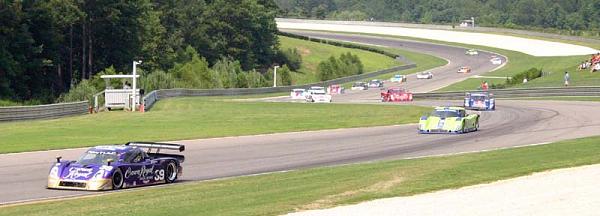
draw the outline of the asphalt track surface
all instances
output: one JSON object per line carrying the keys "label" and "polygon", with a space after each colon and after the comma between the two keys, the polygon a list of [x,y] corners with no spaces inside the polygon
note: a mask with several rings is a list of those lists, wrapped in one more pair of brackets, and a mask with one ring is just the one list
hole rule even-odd
{"label": "asphalt track surface", "polygon": [[[421,135],[416,133],[416,125],[409,125],[330,130],[326,131],[303,132],[183,141],[177,141],[186,145],[183,182],[298,169],[312,167],[380,160],[393,159],[484,150],[557,141],[600,134],[600,103],[590,102],[524,101],[503,101],[498,101],[497,112],[479,112],[481,116],[480,131],[461,135]],[[61,155],[66,159],[76,159],[85,149],[63,150],[0,155],[0,192],[0,203],[10,203],[59,197],[100,194],[97,192],[50,190],[45,188],[48,170],[55,156]],[[342,101],[378,103],[379,90],[370,92],[364,91],[356,93],[349,93],[338,99]],[[423,101],[411,103],[419,105],[435,105],[459,102]],[[466,58],[464,50],[452,58]],[[439,74],[434,76],[434,81],[444,76]],[[454,70],[443,70],[456,76]],[[381,39],[372,40],[386,41]]]}

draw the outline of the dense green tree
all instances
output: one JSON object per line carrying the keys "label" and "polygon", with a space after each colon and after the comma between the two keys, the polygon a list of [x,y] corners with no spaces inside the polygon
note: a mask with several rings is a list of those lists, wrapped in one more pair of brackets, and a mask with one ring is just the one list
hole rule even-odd
{"label": "dense green tree", "polygon": [[[245,70],[257,69],[263,71],[277,61],[275,57],[278,45],[274,18],[278,7],[273,0],[127,0],[109,0],[105,1],[91,0],[0,0],[0,99],[21,100],[41,99],[45,102],[51,102],[59,95],[78,85],[82,80],[91,79],[99,73],[112,66],[115,71],[131,71],[131,61],[136,60],[143,60],[142,69],[146,71],[164,71],[168,74],[174,71],[180,74],[172,74],[173,79],[179,79],[183,76],[202,75],[198,80],[182,82],[187,85],[206,87],[236,87],[238,73],[226,75],[212,69],[199,74],[189,72],[204,72],[203,68],[217,64],[223,58],[238,61],[240,66]],[[197,51],[196,56],[189,54],[188,46]],[[154,77],[165,77],[158,73]]]}

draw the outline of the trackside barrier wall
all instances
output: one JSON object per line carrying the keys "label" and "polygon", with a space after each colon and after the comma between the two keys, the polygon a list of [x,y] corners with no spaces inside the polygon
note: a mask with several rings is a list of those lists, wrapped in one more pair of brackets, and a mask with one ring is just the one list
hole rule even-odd
{"label": "trackside barrier wall", "polygon": [[[532,88],[524,89],[526,88],[514,89],[493,89],[488,92],[493,93],[496,98],[512,98],[535,97],[549,97],[572,96],[595,96],[600,97],[600,87],[544,87],[540,88]],[[450,92],[444,92],[422,93],[414,93],[413,96],[416,99],[463,99],[465,96],[465,92],[461,91],[454,91]],[[481,91],[470,91],[472,93],[483,92]]]}
{"label": "trackside barrier wall", "polygon": [[242,95],[261,94],[285,92],[289,92],[293,89],[298,88],[308,88],[311,86],[321,86],[326,87],[332,85],[347,83],[370,78],[385,74],[408,69],[415,68],[416,64],[409,64],[369,73],[363,74],[340,78],[322,82],[302,85],[288,86],[276,87],[254,88],[243,88],[221,89],[164,89],[152,91],[143,98],[144,106],[146,111],[152,107],[156,101],[166,98],[177,97],[210,96],[229,96]]}
{"label": "trackside barrier wall", "polygon": [[84,114],[88,112],[88,101],[84,101],[80,102],[68,103],[51,104],[47,105],[27,106],[20,106],[0,107],[0,122],[7,121],[27,120],[42,119],[47,119],[56,118],[75,115],[79,115]]}

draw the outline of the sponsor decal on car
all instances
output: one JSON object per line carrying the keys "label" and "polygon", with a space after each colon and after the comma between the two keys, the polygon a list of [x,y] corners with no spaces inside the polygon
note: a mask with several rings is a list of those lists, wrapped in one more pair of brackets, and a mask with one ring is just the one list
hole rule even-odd
{"label": "sponsor decal on car", "polygon": [[151,179],[154,177],[150,175],[154,172],[154,166],[149,167],[151,168],[146,168],[146,166],[142,166],[141,168],[136,170],[132,170],[130,166],[125,172],[124,177],[127,178],[133,177],[137,176],[140,180],[146,180]]}
{"label": "sponsor decal on car", "polygon": [[69,174],[64,178],[69,179],[77,179],[82,177],[87,178],[92,174],[93,170],[92,168],[85,168],[71,167],[69,170]]}

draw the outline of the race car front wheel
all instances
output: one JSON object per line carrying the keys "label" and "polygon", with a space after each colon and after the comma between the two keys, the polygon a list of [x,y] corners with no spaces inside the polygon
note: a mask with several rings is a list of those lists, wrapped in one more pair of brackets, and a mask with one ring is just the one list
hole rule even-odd
{"label": "race car front wheel", "polygon": [[113,173],[112,180],[112,184],[114,190],[122,188],[124,180],[122,172],[120,169],[115,169],[117,170]]}
{"label": "race car front wheel", "polygon": [[178,171],[177,170],[177,165],[172,161],[171,161],[167,164],[165,172],[165,177],[166,183],[170,183],[174,182],[177,178]]}

